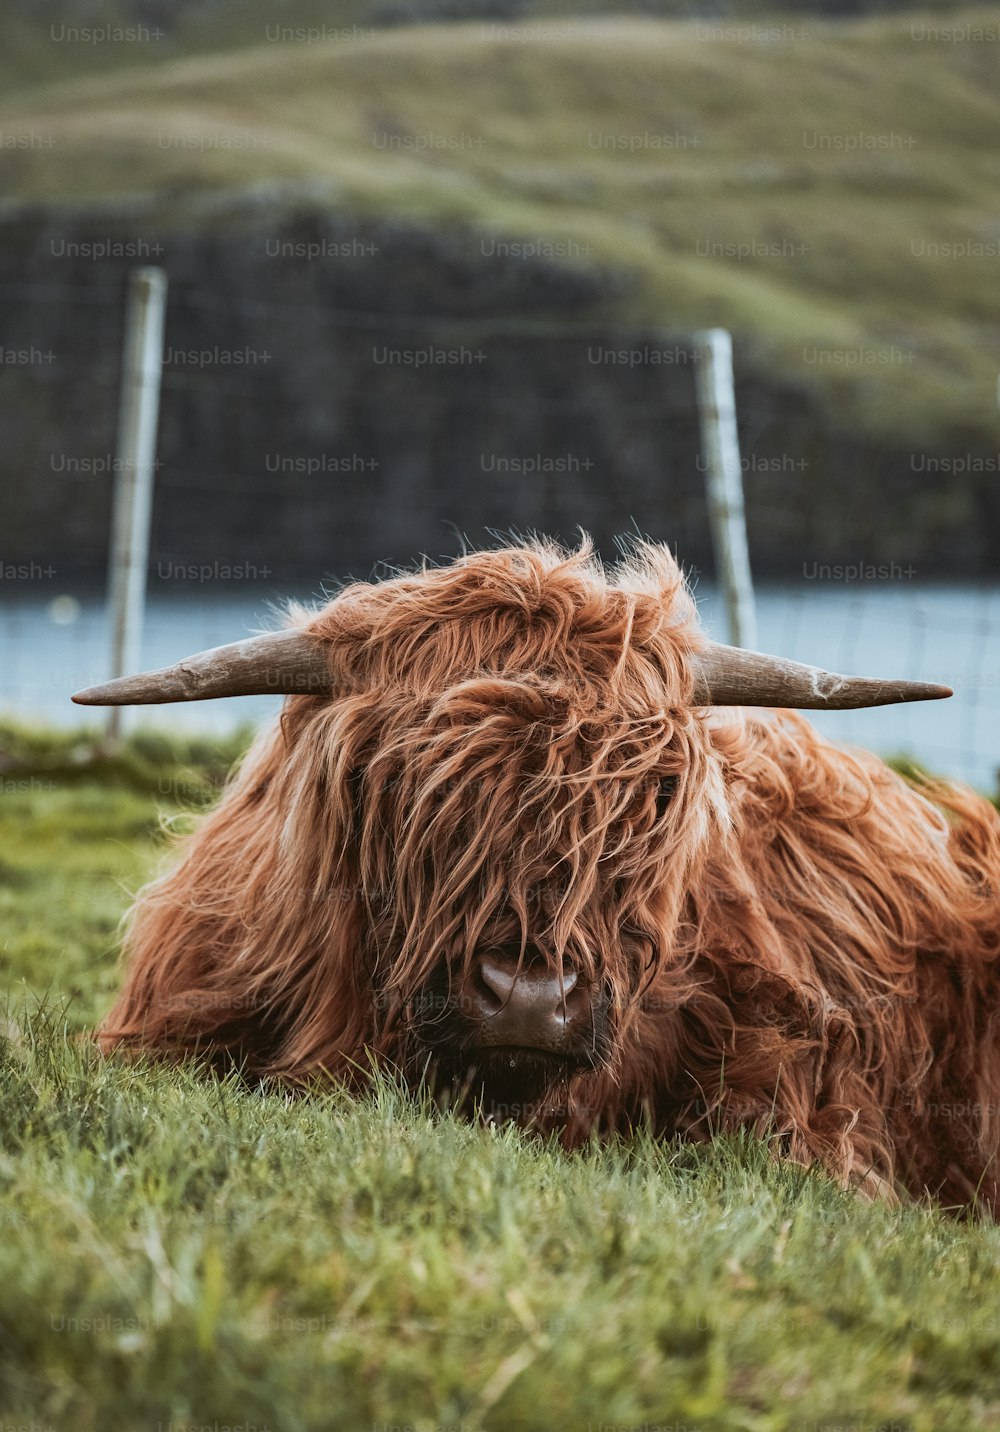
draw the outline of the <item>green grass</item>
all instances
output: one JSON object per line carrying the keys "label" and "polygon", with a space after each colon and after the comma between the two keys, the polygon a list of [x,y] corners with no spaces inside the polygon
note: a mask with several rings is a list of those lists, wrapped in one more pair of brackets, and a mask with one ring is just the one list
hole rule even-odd
{"label": "green grass", "polygon": [[[749,358],[818,392],[846,421],[914,443],[958,444],[996,434],[995,384],[1000,348],[990,316],[1000,301],[1000,264],[994,256],[929,255],[923,244],[995,243],[996,136],[1000,112],[993,40],[946,43],[914,38],[914,27],[943,23],[941,14],[918,12],[844,23],[786,15],[773,21],[786,40],[721,39],[705,23],[637,18],[544,22],[521,26],[427,25],[314,44],[261,43],[263,24],[229,30],[229,48],[179,55],[168,45],[99,75],[43,80],[14,94],[0,112],[3,133],[40,135],[44,146],[0,151],[0,174],[12,195],[63,210],[68,204],[140,199],[143,216],[113,221],[155,229],[223,222],[217,195],[255,189],[269,216],[302,204],[445,227],[478,255],[482,238],[528,239],[566,245],[568,262],[617,270],[626,283],[610,317],[674,329],[721,322],[741,335]],[[971,7],[943,17],[952,26],[996,26],[995,11]],[[713,244],[748,244],[755,250],[742,260],[703,250]],[[885,148],[843,148],[860,135]],[[414,148],[431,136],[446,147]],[[637,149],[602,148],[609,138]]]}
{"label": "green grass", "polygon": [[[658,1424],[687,1429],[956,1429],[1000,1427],[1000,1229],[952,1222],[933,1209],[866,1205],[813,1172],[775,1164],[762,1144],[735,1138],[701,1149],[636,1139],[571,1155],[514,1130],[473,1127],[406,1096],[387,1082],[362,1102],[336,1091],[297,1101],[199,1078],[196,1071],[104,1063],[82,1036],[114,989],[115,925],[133,889],[164,856],[164,824],[211,789],[234,749],[146,736],[88,775],[80,739],[5,732],[0,826],[3,981],[11,1005],[0,1047],[0,1424],[72,1429],[269,1428],[274,1432],[335,1428],[580,1429]],[[140,760],[161,773],[162,790],[142,789]]]}

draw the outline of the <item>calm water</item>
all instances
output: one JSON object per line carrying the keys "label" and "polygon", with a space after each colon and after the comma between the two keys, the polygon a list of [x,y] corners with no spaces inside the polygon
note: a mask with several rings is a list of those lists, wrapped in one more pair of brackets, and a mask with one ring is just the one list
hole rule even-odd
{"label": "calm water", "polygon": [[[940,681],[954,686],[956,695],[949,701],[817,715],[814,723],[829,736],[890,754],[907,752],[944,773],[993,789],[1000,760],[1000,586],[923,586],[883,583],[837,587],[818,583],[757,589],[759,648],[840,671]],[[69,693],[106,678],[109,640],[103,602],[94,598],[11,598],[0,588],[0,710],[61,725],[94,723],[96,713],[71,704]],[[191,652],[233,640],[273,624],[277,595],[269,590],[228,588],[151,597],[147,612],[142,667],[163,666]],[[264,721],[278,712],[280,697],[257,697],[152,708],[129,719],[149,724],[218,731],[245,721]],[[703,583],[697,591],[703,620],[711,633],[724,639],[725,627],[716,593]]]}

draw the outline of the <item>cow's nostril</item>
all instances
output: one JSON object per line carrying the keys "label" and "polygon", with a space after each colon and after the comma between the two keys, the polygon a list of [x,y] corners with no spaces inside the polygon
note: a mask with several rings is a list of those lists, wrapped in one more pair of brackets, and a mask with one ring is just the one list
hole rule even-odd
{"label": "cow's nostril", "polygon": [[489,970],[484,961],[480,961],[472,970],[470,979],[466,986],[474,1012],[483,1017],[491,1017],[501,1009],[510,992],[509,986],[505,987],[502,981],[496,977],[496,972]]}
{"label": "cow's nostril", "polygon": [[561,978],[561,982],[557,980],[561,985],[561,995],[563,999],[568,1000],[570,995],[575,992],[578,1001],[583,992],[577,989],[578,981],[578,975],[577,971],[568,966],[564,966]]}
{"label": "cow's nostril", "polygon": [[590,1002],[586,991],[578,985],[578,975],[573,971],[569,977],[564,973],[558,1011],[567,1020],[572,1018],[587,1008]]}
{"label": "cow's nostril", "polygon": [[499,955],[482,955],[475,968],[476,983],[500,1004],[509,998],[516,980],[516,962],[510,961]]}

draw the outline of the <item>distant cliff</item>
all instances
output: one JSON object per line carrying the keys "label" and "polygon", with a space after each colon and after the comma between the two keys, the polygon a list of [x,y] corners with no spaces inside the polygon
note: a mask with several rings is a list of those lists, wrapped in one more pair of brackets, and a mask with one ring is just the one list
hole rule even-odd
{"label": "distant cliff", "polygon": [[[314,583],[320,575],[366,574],[373,563],[456,551],[462,534],[482,540],[486,528],[539,529],[571,538],[579,525],[590,529],[608,555],[616,534],[638,530],[673,543],[686,562],[711,568],[689,341],[684,334],[619,332],[610,315],[630,283],[626,271],[582,265],[570,255],[491,252],[404,223],[362,223],[288,196],[263,196],[180,208],[173,226],[148,227],[141,208],[12,212],[0,225],[0,400],[6,413],[0,562],[46,561],[81,580],[99,579],[106,562],[125,272],[139,262],[159,263],[171,278],[152,556],[153,581],[177,582],[212,573]],[[737,383],[753,563],[759,574],[802,575],[805,563],[911,563],[922,575],[996,573],[1000,551],[1000,507],[995,470],[979,436],[952,432],[945,459],[855,436],[819,398],[769,378],[750,341],[736,334]]]}

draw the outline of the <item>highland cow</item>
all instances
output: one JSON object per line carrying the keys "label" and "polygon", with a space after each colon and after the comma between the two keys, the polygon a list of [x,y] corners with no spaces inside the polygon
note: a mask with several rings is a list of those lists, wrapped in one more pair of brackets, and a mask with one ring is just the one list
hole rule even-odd
{"label": "highland cow", "polygon": [[1000,817],[985,799],[955,783],[905,780],[872,755],[838,748],[786,707],[833,708],[948,696],[947,687],[846,677],[707,641],[680,571],[665,548],[641,543],[611,572],[584,546],[569,554],[541,542],[467,555],[448,565],[345,588],[317,613],[293,611],[291,628],[202,654],[166,671],[122,680],[75,698],[90,703],[160,702],[267,691],[290,694],[279,722],[256,742],[217,807],[187,839],[178,865],[140,894],[129,922],[125,986],[98,1033],[102,1047],[188,1055],[301,1087],[327,1077],[361,1088],[376,1066],[469,1100],[479,1114],[560,1132],[566,1143],[636,1127],[696,1139],[744,1125],[770,1137],[777,1151],[875,1194],[930,1193],[948,1205],[996,1210],[1000,1202]]}

